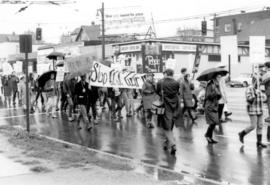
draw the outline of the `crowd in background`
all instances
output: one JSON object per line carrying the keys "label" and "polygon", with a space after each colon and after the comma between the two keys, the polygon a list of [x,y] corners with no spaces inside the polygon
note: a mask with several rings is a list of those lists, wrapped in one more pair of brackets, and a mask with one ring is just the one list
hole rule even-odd
{"label": "crowd in background", "polygon": [[[66,114],[68,121],[75,122],[78,129],[82,128],[81,121],[85,124],[88,131],[98,124],[98,107],[103,110],[108,109],[112,121],[120,121],[123,117],[123,111],[128,119],[136,114],[141,115],[145,120],[146,126],[150,129],[157,127],[163,128],[165,139],[163,148],[174,155],[176,151],[176,146],[173,134],[173,127],[185,124],[183,120],[190,120],[191,124],[196,124],[197,115],[201,114],[205,114],[205,119],[208,126],[205,137],[209,144],[214,144],[218,142],[213,139],[213,132],[219,125],[219,129],[222,133],[221,123],[232,114],[227,108],[228,99],[226,93],[225,83],[226,77],[216,73],[211,80],[207,82],[201,82],[198,88],[195,88],[189,73],[185,67],[181,71],[181,76],[178,80],[174,79],[174,70],[168,69],[163,73],[164,78],[156,82],[152,73],[147,73],[145,81],[141,89],[117,88],[92,86],[89,82],[89,76],[84,75],[76,77],[66,74],[62,82],[56,82],[54,72],[42,87],[38,84],[38,80],[30,73],[29,82],[30,91],[29,95],[30,103],[30,110],[33,114],[40,106],[42,111],[53,118],[57,118],[57,112],[60,111]],[[26,85],[24,76],[19,77],[14,73],[1,77],[1,91],[4,97],[4,102],[7,107],[16,107],[17,101],[26,111]],[[266,147],[261,141],[262,127],[262,106],[261,108],[262,95],[259,91],[255,90],[256,85],[255,80],[247,90],[246,96],[248,105],[253,109],[247,111],[251,119],[251,126],[239,133],[239,138],[242,143],[244,136],[257,126],[258,141],[257,145],[261,147]],[[157,114],[157,125],[153,120],[155,112],[153,110],[153,103],[158,100],[162,101],[164,109],[163,114]]]}

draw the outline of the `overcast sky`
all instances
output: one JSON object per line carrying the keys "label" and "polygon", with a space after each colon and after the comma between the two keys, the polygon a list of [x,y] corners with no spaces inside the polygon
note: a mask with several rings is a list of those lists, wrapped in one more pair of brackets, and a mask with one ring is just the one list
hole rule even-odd
{"label": "overcast sky", "polygon": [[[53,5],[32,5],[27,9],[21,13],[15,14],[23,5],[10,5],[0,4],[0,33],[10,33],[15,32],[20,34],[27,30],[35,30],[39,23],[43,30],[43,37],[45,41],[54,42],[58,42],[61,34],[70,32],[80,25],[86,25],[94,21],[99,24],[99,19],[97,16],[97,11],[101,6],[102,0],[78,0],[75,4],[57,6]],[[189,0],[110,0],[104,0],[105,6],[105,12],[108,14],[112,12],[123,12],[123,13],[141,10],[146,16],[147,20],[151,19],[151,13],[153,16],[154,21],[158,22],[155,25],[157,34],[159,37],[166,36],[173,36],[176,32],[176,28],[181,27],[200,27],[200,22],[203,18],[190,21],[169,22],[161,24],[159,20],[179,18],[196,15],[212,13],[233,9],[261,8],[265,6],[270,6],[270,0]],[[107,33],[123,32],[127,30],[130,33],[146,33],[148,26],[136,27],[130,26],[115,30],[107,30]],[[210,28],[211,22],[207,24]]]}

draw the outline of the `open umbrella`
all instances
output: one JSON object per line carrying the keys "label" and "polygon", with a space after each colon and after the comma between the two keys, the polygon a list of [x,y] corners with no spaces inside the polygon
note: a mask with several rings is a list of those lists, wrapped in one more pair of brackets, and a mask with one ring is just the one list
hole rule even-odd
{"label": "open umbrella", "polygon": [[38,85],[38,86],[43,88],[48,80],[50,80],[51,76],[51,74],[54,74],[55,79],[56,78],[56,74],[57,72],[53,70],[49,71],[48,71],[44,73],[37,79]]}
{"label": "open umbrella", "polygon": [[55,69],[55,60],[56,60],[60,57],[64,59],[65,57],[65,55],[63,53],[59,52],[54,52],[50,53],[47,57],[48,59],[53,60],[53,69]]}
{"label": "open umbrella", "polygon": [[59,52],[53,52],[51,53],[46,57],[51,60],[56,60],[60,57],[64,59],[65,57],[65,55],[63,53]]}
{"label": "open umbrella", "polygon": [[266,72],[262,77],[262,84],[265,84],[270,81],[270,71]]}
{"label": "open umbrella", "polygon": [[220,75],[224,76],[229,72],[226,69],[217,67],[218,68],[211,68],[204,71],[198,76],[197,80],[200,81],[208,81],[212,79],[213,79],[213,78],[216,74],[220,74]]}

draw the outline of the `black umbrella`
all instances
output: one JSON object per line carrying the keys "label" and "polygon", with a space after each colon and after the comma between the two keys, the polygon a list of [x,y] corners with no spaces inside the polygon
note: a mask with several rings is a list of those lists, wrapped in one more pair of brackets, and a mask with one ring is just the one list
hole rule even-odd
{"label": "black umbrella", "polygon": [[226,69],[217,67],[218,68],[211,68],[204,71],[198,76],[197,80],[200,81],[208,81],[212,79],[213,79],[213,78],[216,74],[220,74],[220,75],[224,76],[229,72]]}
{"label": "black umbrella", "polygon": [[48,80],[50,80],[51,76],[51,74],[54,74],[55,79],[56,78],[56,74],[57,72],[53,70],[49,71],[48,71],[44,73],[37,79],[38,85],[38,86],[43,88]]}
{"label": "black umbrella", "polygon": [[59,52],[53,52],[51,53],[46,57],[49,59],[53,60],[57,60],[58,57],[62,57],[64,60],[65,56],[63,53]]}

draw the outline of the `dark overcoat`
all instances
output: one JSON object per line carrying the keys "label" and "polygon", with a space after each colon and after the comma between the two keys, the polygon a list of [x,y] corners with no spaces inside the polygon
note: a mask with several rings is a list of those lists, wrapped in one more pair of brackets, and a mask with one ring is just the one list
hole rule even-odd
{"label": "dark overcoat", "polygon": [[183,124],[183,118],[182,114],[181,105],[179,94],[179,87],[180,89],[179,82],[178,82],[172,78],[168,77],[166,77],[158,82],[157,85],[157,92],[160,97],[162,97],[162,89],[163,91],[163,98],[165,109],[165,113],[163,116],[159,116],[158,119],[158,125],[164,129],[165,130],[172,130],[174,125],[174,123],[177,128]]}
{"label": "dark overcoat", "polygon": [[205,108],[205,116],[207,124],[219,124],[218,109],[218,101],[221,97],[221,94],[218,82],[212,80],[208,82],[206,89],[204,106]]}

